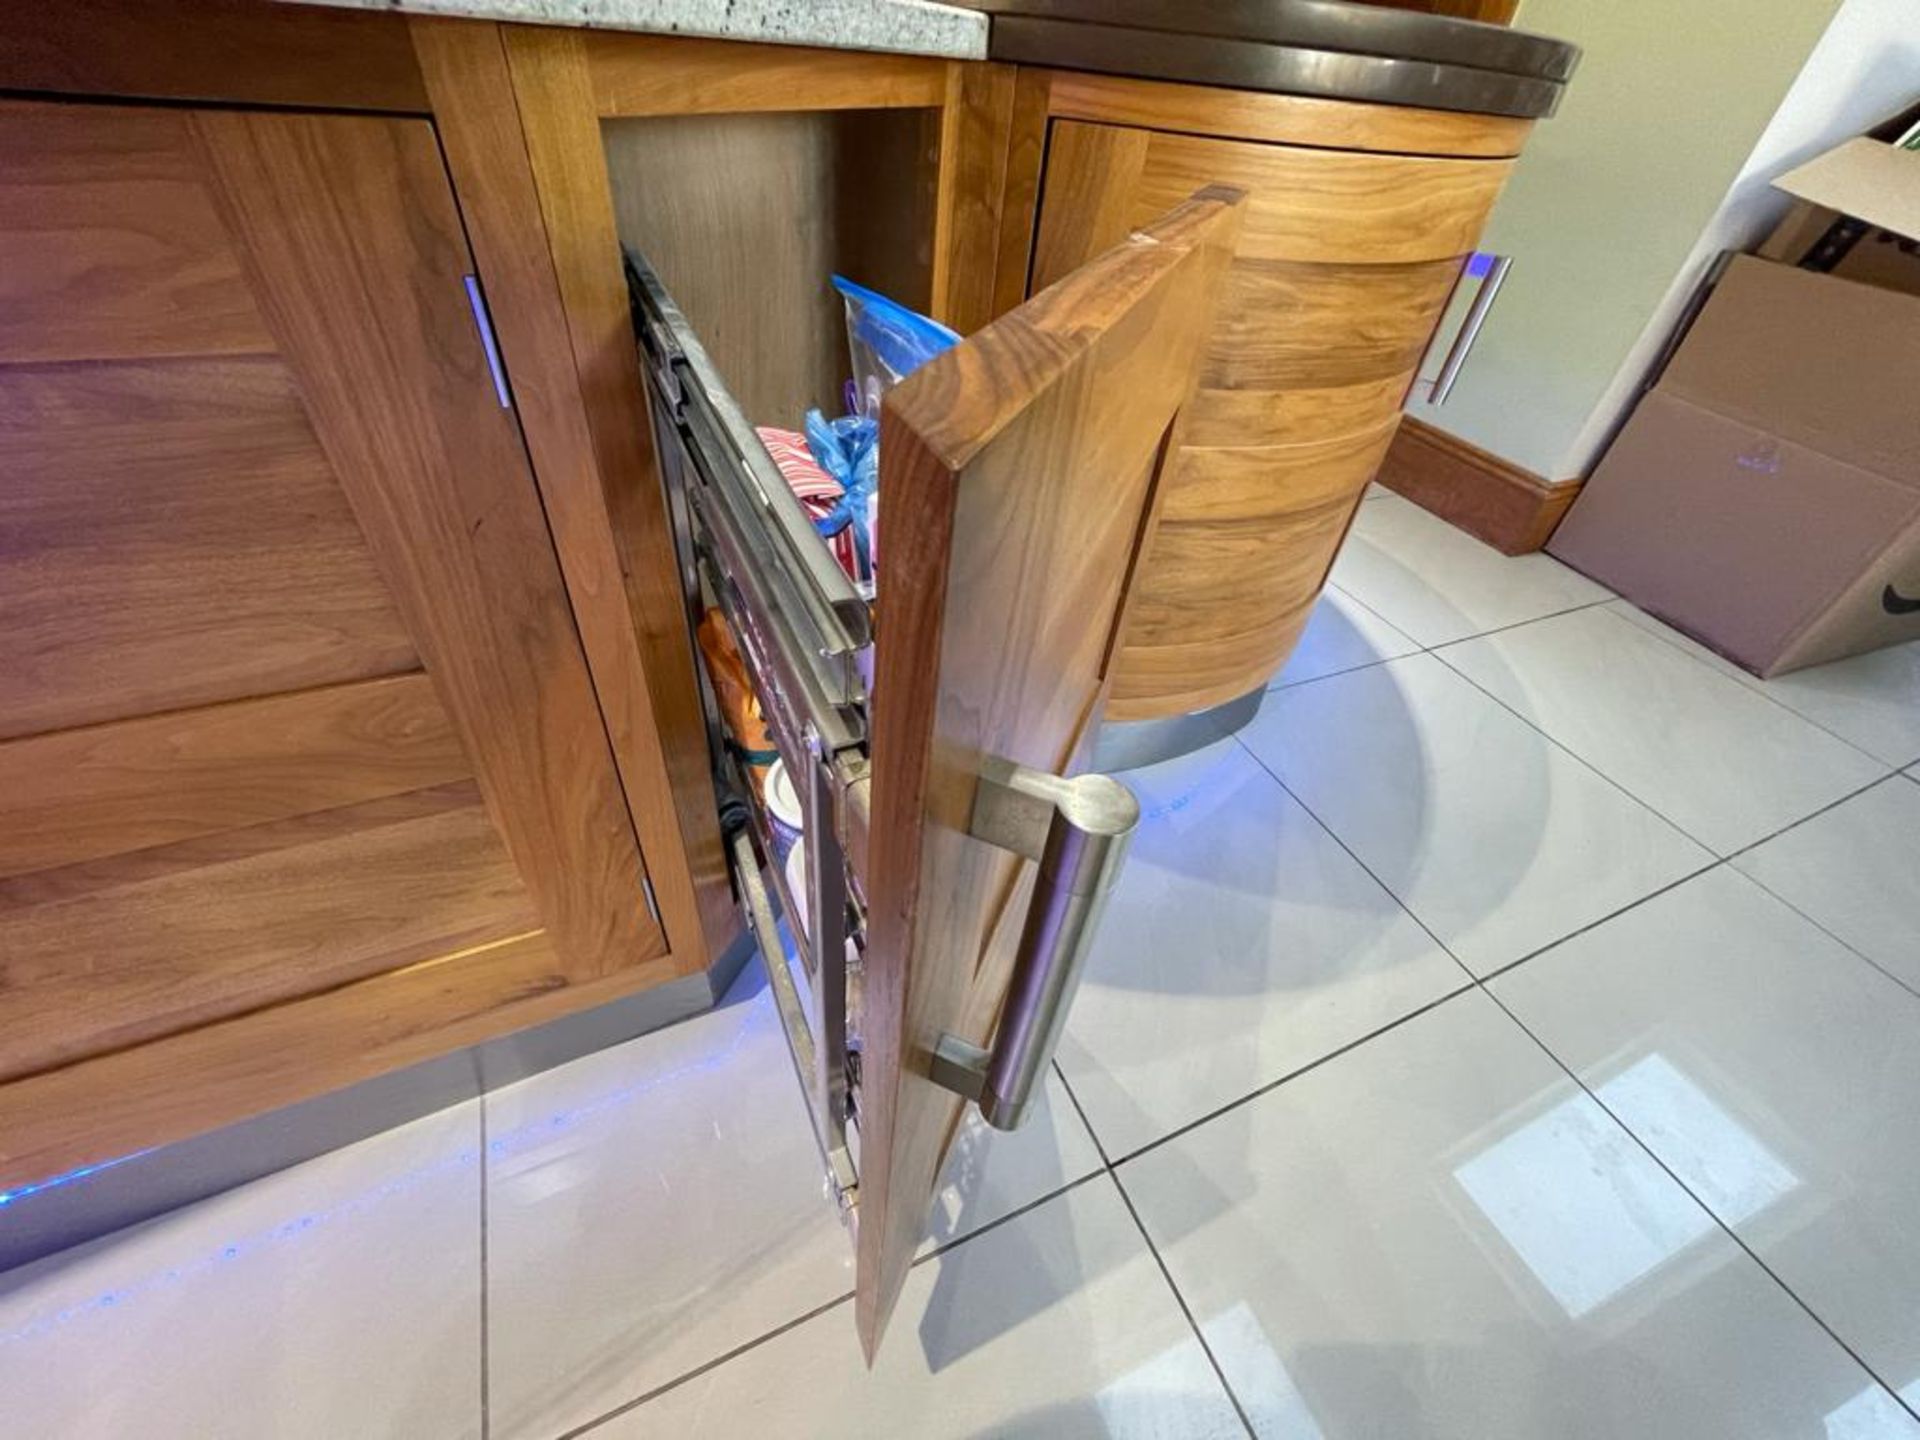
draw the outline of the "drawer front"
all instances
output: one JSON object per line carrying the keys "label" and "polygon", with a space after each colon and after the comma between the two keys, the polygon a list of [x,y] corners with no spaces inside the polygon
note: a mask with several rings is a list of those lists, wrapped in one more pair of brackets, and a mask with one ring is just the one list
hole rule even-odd
{"label": "drawer front", "polygon": [[1162,718],[1230,701],[1262,687],[1288,658],[1328,572],[1354,506],[1379,465],[1418,365],[1513,161],[1378,153],[1221,139],[1059,119],[1051,127],[1036,243],[1034,285],[1046,284],[1201,179],[1246,188],[1247,218],[1171,480],[1165,515],[1147,554],[1117,664],[1109,717],[1119,721]]}
{"label": "drawer front", "polygon": [[[871,858],[860,1111],[861,1164],[856,1319],[869,1355],[877,1344],[918,1241],[964,1091],[995,1124],[1010,1085],[1037,1080],[1059,1031],[1104,881],[1081,867],[1110,817],[1070,819],[1072,801],[1056,798],[1044,845],[1023,851],[1012,837],[1032,824],[1007,814],[1075,770],[1101,720],[1139,544],[1154,524],[1169,433],[1193,386],[1242,207],[1235,192],[1189,202],[913,374],[888,395],[882,422],[880,504],[887,549],[880,578],[876,680],[873,700]],[[1090,780],[1086,797],[1119,792],[1114,781]]]}
{"label": "drawer front", "polygon": [[[750,783],[720,762],[737,876],[832,1184],[857,1217],[857,1325],[869,1355],[878,1343],[919,1242],[961,1104],[974,1100],[990,1123],[1013,1129],[1039,1088],[1137,807],[1117,781],[1073,775],[1100,723],[1139,547],[1155,520],[1170,430],[1194,387],[1241,210],[1235,191],[1195,200],[912,374],[886,395],[881,424],[879,507],[886,548],[879,566],[870,694],[842,666],[866,632],[845,609],[846,583],[778,477],[714,367],[643,255],[627,257],[657,445],[681,542],[690,613],[717,601],[727,617],[804,810],[805,894],[786,889],[786,834],[768,822]],[[783,900],[807,983],[802,995],[786,965],[769,891]]]}

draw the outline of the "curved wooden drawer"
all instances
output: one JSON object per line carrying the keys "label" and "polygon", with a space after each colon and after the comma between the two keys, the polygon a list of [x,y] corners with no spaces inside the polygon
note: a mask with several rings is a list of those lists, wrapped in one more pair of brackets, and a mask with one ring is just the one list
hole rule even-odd
{"label": "curved wooden drawer", "polygon": [[1223,182],[1248,190],[1250,201],[1237,253],[1242,259],[1392,263],[1447,258],[1472,250],[1486,216],[1512,168],[1511,160],[1463,159],[1386,154],[1233,141],[1154,132],[1146,148],[1128,220],[1135,226],[1153,219],[1203,185]]}
{"label": "curved wooden drawer", "polygon": [[[1201,378],[1203,386],[1232,391],[1280,392],[1360,385],[1408,375],[1417,363],[1460,272],[1459,257],[1409,264],[1361,265],[1266,261],[1241,256],[1230,273]],[[1353,417],[1356,427],[1376,424],[1383,410],[1377,401],[1374,408]],[[1386,409],[1398,410],[1401,395],[1386,400]],[[1226,443],[1254,443],[1244,435]]]}
{"label": "curved wooden drawer", "polygon": [[1051,124],[1031,285],[1040,289],[1206,184],[1225,182],[1249,192],[1246,219],[1197,390],[1187,410],[1159,524],[1137,567],[1134,594],[1114,666],[1109,720],[1158,719],[1227,701],[1263,686],[1284,662],[1303,629],[1362,493],[1386,452],[1417,367],[1512,163],[1509,158],[1458,158],[1215,138],[1058,118]]}

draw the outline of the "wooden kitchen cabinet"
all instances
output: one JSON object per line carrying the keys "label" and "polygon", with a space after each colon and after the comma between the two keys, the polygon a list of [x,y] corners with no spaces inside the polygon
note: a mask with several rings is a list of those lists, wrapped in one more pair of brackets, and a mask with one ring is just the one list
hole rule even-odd
{"label": "wooden kitchen cabinet", "polygon": [[20,101],[0,104],[0,456],[0,1075],[0,1190],[177,1137],[447,1048],[532,997],[615,993],[674,971],[517,425],[486,357],[477,283],[432,127],[424,118]]}
{"label": "wooden kitchen cabinet", "polygon": [[1118,722],[1167,720],[1258,695],[1284,663],[1303,631],[1357,507],[1391,442],[1423,356],[1532,123],[1519,119],[1222,90],[1105,76],[1023,69],[999,279],[1002,305],[1046,284],[1109,245],[1199,178],[1244,187],[1249,211],[1182,445],[1169,473],[1161,525],[1140,560],[1135,603],[1121,644],[1109,717]]}

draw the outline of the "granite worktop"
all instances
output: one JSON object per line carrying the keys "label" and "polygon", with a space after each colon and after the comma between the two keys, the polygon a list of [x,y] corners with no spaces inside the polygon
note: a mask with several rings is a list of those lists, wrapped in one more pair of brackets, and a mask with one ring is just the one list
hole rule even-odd
{"label": "granite worktop", "polygon": [[978,11],[927,0],[300,0],[343,7],[557,25],[700,36],[758,42],[981,59],[987,54],[988,19]]}

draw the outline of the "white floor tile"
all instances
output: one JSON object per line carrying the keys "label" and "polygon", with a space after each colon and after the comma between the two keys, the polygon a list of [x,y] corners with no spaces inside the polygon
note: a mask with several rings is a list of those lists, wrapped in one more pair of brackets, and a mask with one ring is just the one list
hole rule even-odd
{"label": "white floor tile", "polygon": [[1920,759],[1920,642],[1895,646],[1763,680],[1625,602],[1617,601],[1608,607],[1641,627],[1692,654],[1733,679],[1795,711],[1890,765],[1903,766]]}
{"label": "white floor tile", "polygon": [[837,1307],[593,1431],[594,1440],[751,1436],[767,1440],[840,1440],[844,1437],[1093,1437],[1222,1440],[1245,1432],[1110,1179],[1101,1176],[915,1268],[871,1373],[863,1363],[848,1306]]}
{"label": "white floor tile", "polygon": [[1832,1437],[1832,1416],[1882,1436],[1920,1436],[1916,1425],[1621,1129],[1480,992],[1468,993],[1120,1167],[1120,1179],[1258,1433],[1275,1437],[1457,1437],[1462,1440]]}
{"label": "white floor tile", "polygon": [[1229,739],[1178,761],[1129,774],[1145,816],[1107,914],[1059,1052],[1061,1068],[1109,1155],[1124,1155],[1463,986],[1471,979],[1243,748]]}
{"label": "white floor tile", "polygon": [[0,1276],[0,1412],[9,1435],[50,1439],[216,1440],[473,1437],[480,1433],[480,1181],[478,1104],[469,1102],[135,1227]]}
{"label": "white floor tile", "polygon": [[1894,777],[1735,858],[1736,866],[1914,989],[1920,992],[1920,787]]}
{"label": "white floor tile", "polygon": [[1710,863],[1712,857],[1658,816],[1616,789],[1431,656],[1414,656],[1271,694],[1241,739],[1468,968],[1484,976]]}
{"label": "white floor tile", "polygon": [[1390,494],[1361,507],[1332,572],[1332,581],[1421,645],[1437,645],[1610,598],[1612,593],[1542,553],[1509,558],[1401,497]]}
{"label": "white floor tile", "polygon": [[1365,666],[1418,651],[1420,646],[1338,588],[1328,587],[1322,594],[1294,651],[1269,688],[1282,687]]}
{"label": "white floor tile", "polygon": [[1920,1000],[1743,877],[1723,867],[1688,883],[1498,978],[1494,992],[1704,1202],[1890,1386],[1920,1397],[1920,1106]]}
{"label": "white floor tile", "polygon": [[1886,774],[1887,766],[1654,636],[1605,607],[1565,615],[1449,647],[1440,657],[1696,839],[1723,855],[1758,841]]}
{"label": "white floor tile", "polygon": [[[530,1079],[489,1097],[489,1241],[492,1422],[497,1440],[551,1436],[603,1413],[852,1290],[851,1242],[823,1194],[821,1166],[762,972],[755,961],[716,1011]],[[977,1121],[961,1138],[936,1200],[931,1230],[940,1239],[966,1233],[1100,1166],[1092,1140],[1052,1080],[1047,1102],[1020,1133],[990,1138]]]}

